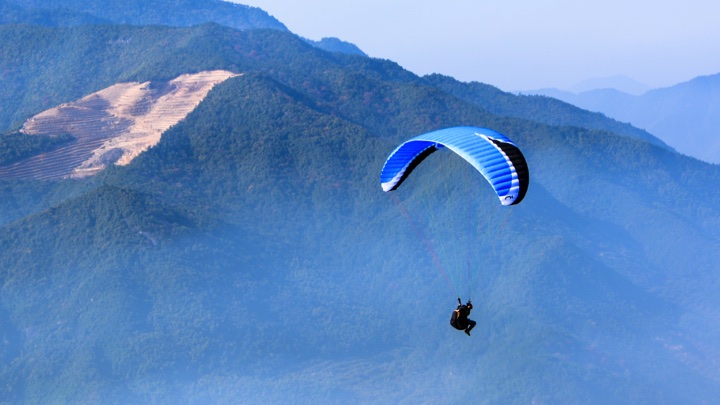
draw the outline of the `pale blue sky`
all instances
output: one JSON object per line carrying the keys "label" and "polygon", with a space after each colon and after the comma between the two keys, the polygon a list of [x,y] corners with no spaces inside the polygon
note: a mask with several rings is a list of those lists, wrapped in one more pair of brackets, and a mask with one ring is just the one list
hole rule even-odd
{"label": "pale blue sky", "polygon": [[566,88],[586,79],[623,75],[630,77],[651,87],[663,87],[689,80],[697,76],[720,73],[720,1],[702,0],[494,0],[233,0],[237,2],[261,8],[281,21],[294,33],[315,40],[325,37],[336,37],[354,43],[370,56],[392,60],[418,75],[436,72],[452,76],[463,81],[482,81],[509,91],[553,87]]}

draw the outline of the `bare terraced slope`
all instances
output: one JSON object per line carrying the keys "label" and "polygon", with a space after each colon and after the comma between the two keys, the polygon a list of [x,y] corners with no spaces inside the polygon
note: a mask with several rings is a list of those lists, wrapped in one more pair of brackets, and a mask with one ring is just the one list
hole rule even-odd
{"label": "bare terraced slope", "polygon": [[188,115],[206,96],[212,87],[237,74],[227,71],[218,70],[184,75],[168,82],[125,83],[117,84],[87,96],[75,102],[67,103],[33,116],[24,123],[21,132],[29,136],[42,134],[50,136],[65,133],[71,134],[76,140],[49,152],[34,156],[7,166],[0,166],[0,179],[55,179],[67,177],[82,177],[94,175],[110,164],[125,165],[145,150],[159,142],[162,133]]}

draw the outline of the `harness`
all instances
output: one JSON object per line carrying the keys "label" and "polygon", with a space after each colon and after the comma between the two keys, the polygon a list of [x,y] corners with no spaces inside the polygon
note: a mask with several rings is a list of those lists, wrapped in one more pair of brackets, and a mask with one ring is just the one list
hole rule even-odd
{"label": "harness", "polygon": [[466,326],[463,324],[466,322],[461,321],[460,316],[461,314],[459,309],[455,309],[451,317],[450,324],[456,329],[461,330],[465,329]]}

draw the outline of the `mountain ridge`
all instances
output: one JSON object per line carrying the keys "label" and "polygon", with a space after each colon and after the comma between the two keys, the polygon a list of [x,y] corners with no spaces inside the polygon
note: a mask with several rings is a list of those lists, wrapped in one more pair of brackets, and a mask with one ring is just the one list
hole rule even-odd
{"label": "mountain ridge", "polygon": [[568,91],[576,94],[588,91],[607,89],[614,89],[627,94],[636,95],[640,95],[652,89],[650,87],[627,76],[623,75],[613,75],[615,76],[587,79],[575,84],[566,89]]}
{"label": "mountain ridge", "polygon": [[649,90],[641,95],[634,96],[611,89],[595,90],[576,94],[553,90],[539,90],[531,93],[547,95],[591,111],[597,111],[621,121],[630,123],[634,126],[643,128],[659,137],[680,152],[711,163],[720,163],[720,121],[715,113],[715,106],[720,105],[720,74],[699,77],[668,87]]}
{"label": "mountain ridge", "polygon": [[[287,31],[286,26],[260,8],[219,0],[147,0],[138,8],[138,4],[117,2],[108,2],[101,5],[93,1],[81,0],[63,0],[62,8],[89,15],[118,24],[188,26],[212,22],[239,29],[258,28],[267,28]],[[13,0],[14,4],[33,10],[38,10],[48,13],[54,13],[58,8],[58,1],[48,0]]]}
{"label": "mountain ridge", "polygon": [[[44,25],[54,27],[99,24],[164,25],[170,26],[187,27],[201,24],[214,23],[241,30],[254,29],[273,29],[289,32],[286,26],[262,9],[224,0],[149,0],[139,12],[131,6],[120,3],[109,3],[107,7],[98,7],[95,3],[82,0],[63,0],[63,5],[59,8],[56,1],[36,0],[15,0],[14,4],[7,0],[1,0],[0,5],[0,24],[23,23]],[[317,40],[303,39],[315,47],[332,52],[365,55],[356,45],[333,37],[328,37]]]}
{"label": "mountain ridge", "polygon": [[[586,127],[592,129],[602,129],[644,140],[659,146],[669,147],[665,143],[653,135],[645,131],[589,111],[577,110],[570,104],[574,104],[568,100],[567,104],[550,99],[537,98],[531,95],[519,96],[503,92],[498,89],[486,84],[475,82],[464,84],[451,78],[436,74],[425,77],[430,82],[456,96],[469,101],[478,103],[493,113],[547,123],[554,126],[572,125]],[[552,98],[552,93],[547,95]]]}

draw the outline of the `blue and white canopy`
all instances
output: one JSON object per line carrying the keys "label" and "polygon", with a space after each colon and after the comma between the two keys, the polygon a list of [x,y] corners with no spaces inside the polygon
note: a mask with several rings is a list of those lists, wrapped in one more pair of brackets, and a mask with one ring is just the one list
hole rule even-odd
{"label": "blue and white canopy", "polygon": [[518,204],[525,196],[529,182],[529,172],[525,158],[515,144],[505,136],[491,129],[476,127],[452,127],[423,134],[404,142],[391,153],[385,163],[380,176],[381,186],[385,192],[396,190],[416,166],[432,153],[441,148],[446,147],[463,158],[477,169],[493,187],[503,206]]}

